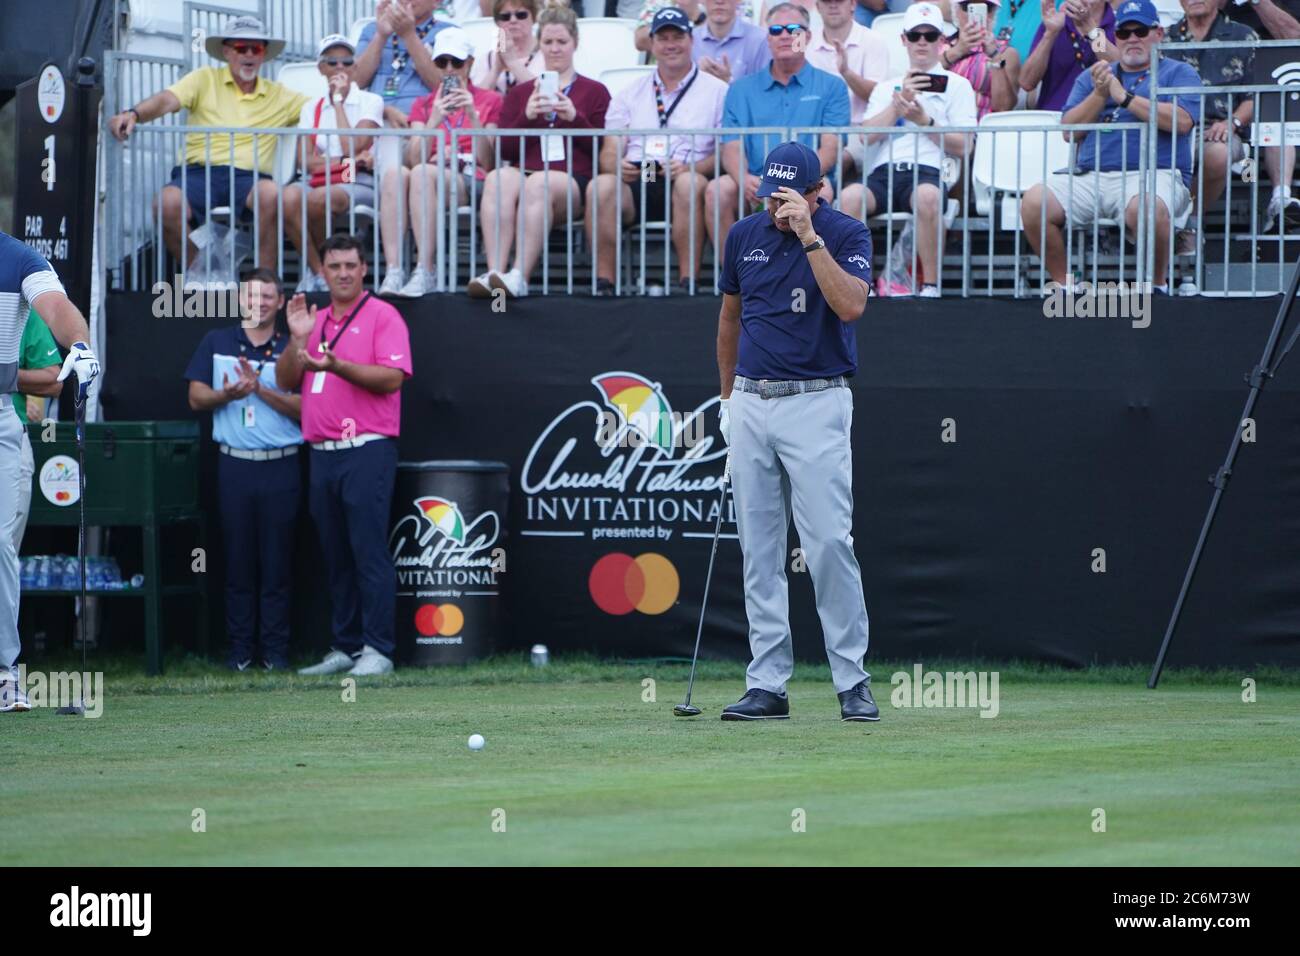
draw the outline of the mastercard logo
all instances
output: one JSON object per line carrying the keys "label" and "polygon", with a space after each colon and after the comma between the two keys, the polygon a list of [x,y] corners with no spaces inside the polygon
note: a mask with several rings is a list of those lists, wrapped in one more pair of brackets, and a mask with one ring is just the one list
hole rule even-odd
{"label": "mastercard logo", "polygon": [[624,553],[616,552],[603,556],[593,567],[589,577],[589,589],[594,602],[602,610],[611,615],[626,615],[634,610],[651,615],[662,614],[676,603],[680,588],[680,581],[674,565],[665,557],[656,553],[644,553],[634,558]]}
{"label": "mastercard logo", "polygon": [[71,497],[70,493],[65,491],[59,491],[55,493],[56,500],[61,501],[65,501],[70,499]]}
{"label": "mastercard logo", "polygon": [[420,635],[427,637],[440,636],[451,636],[460,632],[464,624],[464,614],[455,604],[446,604],[440,605],[424,604],[415,612],[415,626]]}

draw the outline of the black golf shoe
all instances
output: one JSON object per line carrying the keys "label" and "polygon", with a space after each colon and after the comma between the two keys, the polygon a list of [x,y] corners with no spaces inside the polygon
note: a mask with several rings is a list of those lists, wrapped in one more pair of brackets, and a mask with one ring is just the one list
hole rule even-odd
{"label": "black golf shoe", "polygon": [[757,688],[750,688],[739,701],[723,709],[721,719],[725,721],[775,719],[789,719],[789,697],[779,695]]}
{"label": "black golf shoe", "polygon": [[842,721],[876,721],[880,719],[879,710],[870,691],[869,678],[848,690],[837,694],[840,702]]}

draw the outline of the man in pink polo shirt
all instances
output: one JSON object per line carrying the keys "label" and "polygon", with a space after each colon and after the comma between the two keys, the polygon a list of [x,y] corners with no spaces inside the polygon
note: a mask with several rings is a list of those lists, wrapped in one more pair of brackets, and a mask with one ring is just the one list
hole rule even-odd
{"label": "man in pink polo shirt", "polygon": [[278,387],[302,393],[302,436],[311,446],[309,501],[322,546],[333,610],[333,646],[320,664],[299,671],[310,676],[346,672],[357,677],[387,673],[394,667],[396,576],[386,544],[400,428],[400,389],[412,370],[408,330],[398,311],[363,288],[366,271],[363,244],[353,236],[335,233],[321,248],[322,267],[332,300],[320,313],[299,293],[286,309],[291,341],[275,364]]}
{"label": "man in pink polo shirt", "polygon": [[720,128],[728,85],[693,64],[691,25],[683,9],[667,5],[656,12],[650,24],[650,44],[657,66],[655,72],[622,88],[613,98],[605,116],[607,130],[661,129],[661,136],[604,136],[599,157],[599,173],[587,188],[588,236],[595,229],[596,295],[614,294],[615,255],[619,232],[616,216],[620,213],[623,228],[644,220],[665,221],[671,191],[672,239],[680,272],[681,292],[688,293],[699,268],[705,234],[704,191],[714,168],[715,138],[709,135],[669,135],[668,130]]}

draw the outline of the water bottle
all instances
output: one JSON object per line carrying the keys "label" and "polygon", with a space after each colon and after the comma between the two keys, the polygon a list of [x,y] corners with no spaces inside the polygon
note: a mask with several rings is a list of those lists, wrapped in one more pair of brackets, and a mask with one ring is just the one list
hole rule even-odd
{"label": "water bottle", "polygon": [[20,588],[23,590],[30,590],[34,587],[36,574],[36,565],[35,558],[30,555],[22,559],[20,570]]}
{"label": "water bottle", "polygon": [[37,560],[37,570],[35,582],[35,589],[40,590],[46,590],[51,587],[50,578],[50,560],[48,556],[41,555]]}
{"label": "water bottle", "polygon": [[62,578],[61,588],[67,590],[79,590],[80,586],[80,578],[79,559],[74,556],[69,556],[63,559]]}

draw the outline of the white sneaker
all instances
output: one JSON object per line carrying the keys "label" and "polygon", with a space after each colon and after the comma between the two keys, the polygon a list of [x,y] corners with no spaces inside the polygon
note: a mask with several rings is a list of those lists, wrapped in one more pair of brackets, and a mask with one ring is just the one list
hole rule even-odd
{"label": "white sneaker", "polygon": [[503,274],[493,273],[489,274],[489,280],[493,288],[504,289],[508,297],[515,298],[520,298],[528,296],[528,286],[521,273],[518,269],[512,269]]}
{"label": "white sneaker", "polygon": [[935,285],[926,284],[922,288],[918,293],[918,297],[925,298],[941,298],[939,288]]}
{"label": "white sneaker", "polygon": [[354,666],[348,672],[349,676],[373,676],[391,673],[394,668],[392,660],[369,646],[365,645],[360,656],[356,661]]}
{"label": "white sneaker", "polygon": [[479,299],[486,299],[491,298],[494,285],[493,278],[500,282],[500,275],[494,270],[490,270],[473,278],[467,283],[466,292],[470,298]]}
{"label": "white sneaker", "polygon": [[319,664],[299,669],[298,674],[305,676],[318,676],[334,674],[350,670],[356,662],[349,654],[336,650],[332,650]]}
{"label": "white sneaker", "polygon": [[397,294],[402,297],[417,298],[435,291],[436,284],[432,273],[422,267],[417,267],[412,273],[410,278]]}
{"label": "white sneaker", "polygon": [[384,280],[379,289],[378,294],[381,296],[397,296],[401,295],[405,284],[405,276],[403,271],[399,269],[387,269]]}
{"label": "white sneaker", "polygon": [[18,687],[17,683],[11,680],[0,683],[0,713],[19,712],[27,712],[31,710],[31,705],[26,694]]}

